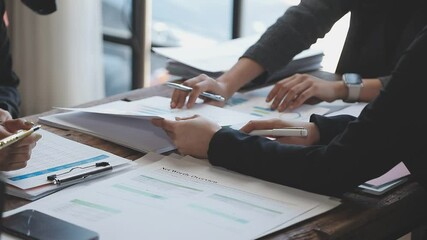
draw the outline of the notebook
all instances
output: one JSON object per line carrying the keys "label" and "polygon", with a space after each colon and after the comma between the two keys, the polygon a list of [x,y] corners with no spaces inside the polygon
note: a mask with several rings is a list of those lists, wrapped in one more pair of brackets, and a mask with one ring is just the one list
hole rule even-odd
{"label": "notebook", "polygon": [[379,177],[371,180],[359,186],[359,189],[364,192],[376,195],[380,195],[385,193],[393,189],[407,181],[408,177],[410,174],[409,170],[406,167],[403,162],[401,162],[386,173]]}

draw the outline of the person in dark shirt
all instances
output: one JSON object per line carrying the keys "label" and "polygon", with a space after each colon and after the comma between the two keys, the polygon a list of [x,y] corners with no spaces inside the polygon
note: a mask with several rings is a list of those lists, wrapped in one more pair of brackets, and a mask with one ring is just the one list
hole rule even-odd
{"label": "person in dark shirt", "polygon": [[[17,119],[19,115],[20,96],[17,88],[19,84],[19,79],[12,69],[12,59],[10,51],[10,42],[8,36],[7,27],[4,18],[6,9],[4,0],[0,0],[0,16],[1,20],[0,27],[0,139],[7,137],[19,130],[31,128],[32,124],[22,119]],[[4,171],[15,170],[26,166],[31,154],[31,150],[35,147],[36,143],[42,136],[38,134],[32,134],[32,135],[1,150],[0,151],[0,171]],[[48,14],[54,12],[56,8],[55,0],[22,0],[23,3],[39,14]]]}
{"label": "person in dark shirt", "polygon": [[175,121],[155,118],[152,123],[162,128],[171,137],[179,152],[201,158],[207,158],[211,164],[269,181],[317,193],[329,195],[339,195],[385,173],[400,162],[404,162],[414,179],[427,189],[427,149],[422,138],[427,135],[427,127],[423,120],[426,101],[423,97],[427,86],[427,76],[425,72],[427,65],[427,24],[407,50],[403,54],[391,74],[390,81],[377,97],[365,107],[356,119],[345,115],[330,118],[312,115],[309,129],[309,137],[313,137],[315,145],[286,144],[263,137],[249,135],[243,132],[229,128],[222,128],[217,124],[198,116]]}
{"label": "person in dark shirt", "polygon": [[[183,82],[194,89],[191,93],[175,90],[172,95],[171,108],[192,107],[201,92],[206,91],[221,95],[228,99],[239,89],[263,74],[272,75],[290,62],[295,55],[308,48],[319,38],[323,38],[336,22],[346,14],[351,12],[350,24],[346,39],[336,70],[336,74],[357,73],[363,78],[363,86],[357,96],[349,96],[347,85],[340,81],[331,81],[323,80],[307,74],[297,74],[276,83],[266,100],[271,103],[272,109],[282,111],[288,108],[293,109],[307,102],[311,103],[319,101],[333,101],[338,99],[368,102],[375,98],[379,92],[387,83],[391,72],[399,57],[416,35],[427,22],[427,1],[422,0],[302,0],[299,5],[291,7],[271,26],[267,30],[256,43],[247,50],[230,70],[215,80],[206,75],[201,75]],[[223,106],[224,102],[209,101],[205,101],[218,106]],[[186,104],[186,95],[190,95]]]}
{"label": "person in dark shirt", "polygon": [[[0,14],[1,18],[0,31],[0,109],[6,110],[0,112],[0,120],[3,120],[13,118],[17,118],[19,115],[20,95],[17,89],[20,82],[18,77],[13,70],[12,65],[12,59],[10,51],[10,42],[8,37],[7,28],[3,18],[6,8],[4,0],[0,0]],[[39,14],[49,14],[57,10],[55,0],[22,0],[23,3],[34,11]],[[7,116],[9,112],[9,116]]]}

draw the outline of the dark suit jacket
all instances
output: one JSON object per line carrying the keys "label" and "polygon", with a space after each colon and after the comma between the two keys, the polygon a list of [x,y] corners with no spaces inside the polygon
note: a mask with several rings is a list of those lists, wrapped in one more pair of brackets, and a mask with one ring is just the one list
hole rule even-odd
{"label": "dark suit jacket", "polygon": [[[335,195],[348,191],[366,181],[384,174],[399,162],[403,161],[410,171],[414,179],[427,189],[427,148],[424,139],[427,135],[427,125],[424,120],[426,99],[424,98],[427,85],[427,76],[425,72],[427,65],[427,26],[420,35],[403,55],[392,72],[391,79],[389,83],[376,99],[365,107],[358,118],[354,120],[348,116],[342,116],[331,119],[315,116],[311,119],[318,124],[325,145],[306,146],[283,144],[257,136],[250,136],[233,129],[222,129],[214,135],[209,145],[208,158],[211,164],[215,165],[270,181],[310,191],[324,194]],[[338,120],[341,124],[335,125]]]}
{"label": "dark suit jacket", "polygon": [[[5,4],[4,0],[0,0],[0,108],[9,111],[14,118],[18,117],[19,115],[20,96],[17,88],[19,84],[19,79],[13,71],[12,66],[12,60],[10,50],[10,44],[6,27],[3,18],[5,11]],[[47,14],[51,13],[56,10],[55,0],[39,0],[35,1],[33,0],[29,1],[25,0],[22,2],[39,14]]]}
{"label": "dark suit jacket", "polygon": [[[302,0],[299,5],[289,8],[263,35],[260,40],[248,49],[243,56],[254,60],[263,66],[270,75],[285,66],[294,56],[303,50],[309,48],[319,38],[323,38],[337,21],[347,13],[351,12],[350,26],[337,68],[336,73],[356,72],[367,78],[389,76],[399,57],[416,35],[427,22],[427,1],[423,0]],[[388,78],[383,78],[383,85]]]}
{"label": "dark suit jacket", "polygon": [[19,112],[20,97],[17,88],[19,81],[18,77],[16,75],[12,70],[12,61],[10,51],[10,45],[7,33],[7,29],[3,20],[3,16],[5,12],[5,7],[4,0],[0,0],[0,14],[1,18],[0,25],[0,108],[4,109],[10,112],[13,117],[17,117]]}

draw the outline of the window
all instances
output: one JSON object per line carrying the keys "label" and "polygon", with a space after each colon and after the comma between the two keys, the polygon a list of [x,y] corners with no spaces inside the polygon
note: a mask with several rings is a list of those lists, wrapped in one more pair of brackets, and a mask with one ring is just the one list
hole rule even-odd
{"label": "window", "polygon": [[147,51],[146,43],[150,40],[145,33],[148,28],[146,25],[147,20],[150,16],[147,10],[151,1],[147,0],[103,0],[102,5],[104,45],[104,63],[106,94],[108,96],[133,89],[139,88],[145,86],[145,82],[146,67],[149,66],[149,58],[146,57]]}
{"label": "window", "polygon": [[[188,0],[184,1],[178,0],[103,0],[104,57],[106,95],[108,96],[140,87],[152,85],[166,81],[168,77],[165,71],[166,59],[153,53],[148,58],[144,58],[144,41],[150,41],[151,46],[188,46],[207,45],[238,37],[262,33],[282,15],[288,7],[298,4],[300,0]],[[334,37],[334,48],[325,51],[332,52],[331,62],[328,66],[328,71],[334,71],[334,62],[337,61],[340,49],[336,47],[337,39],[343,43],[348,23],[348,17],[328,34]],[[149,61],[150,70],[143,70]],[[319,43],[327,47],[323,42],[327,42],[327,37]],[[145,23],[152,23],[147,28]],[[149,73],[144,76],[145,71]]]}
{"label": "window", "polygon": [[104,42],[103,48],[104,54],[104,65],[105,87],[106,96],[112,95],[130,90],[132,85],[131,80],[132,53],[132,49],[128,40],[131,38],[132,34],[130,27],[131,21],[131,5],[129,0],[103,0],[102,7]]}

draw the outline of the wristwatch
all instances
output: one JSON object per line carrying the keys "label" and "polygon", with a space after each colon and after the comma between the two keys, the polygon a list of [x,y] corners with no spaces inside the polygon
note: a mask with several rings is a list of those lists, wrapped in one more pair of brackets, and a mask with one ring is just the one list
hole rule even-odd
{"label": "wristwatch", "polygon": [[355,73],[346,73],[342,75],[342,78],[348,89],[348,95],[346,99],[343,101],[348,102],[355,102],[359,100],[360,93],[363,86],[362,78],[359,74]]}

